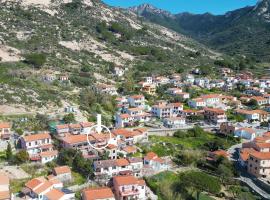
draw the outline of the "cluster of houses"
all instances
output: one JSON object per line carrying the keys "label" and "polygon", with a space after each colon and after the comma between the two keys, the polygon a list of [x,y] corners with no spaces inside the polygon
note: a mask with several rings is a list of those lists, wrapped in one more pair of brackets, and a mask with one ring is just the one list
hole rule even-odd
{"label": "cluster of houses", "polygon": [[265,132],[262,136],[256,137],[252,140],[244,143],[243,142],[242,147],[239,151],[239,158],[238,160],[242,167],[246,168],[247,171],[252,175],[258,178],[262,178],[267,179],[269,180],[270,176],[270,134],[269,132]]}
{"label": "cluster of houses", "polygon": [[[132,157],[138,150],[135,144],[149,141],[147,129],[143,128],[125,129],[113,129],[110,134],[99,134],[92,130],[93,123],[89,122],[75,124],[62,124],[55,126],[54,134],[46,132],[21,136],[18,140],[18,148],[28,152],[30,161],[45,164],[52,161],[58,157],[58,152],[54,146],[55,138],[63,148],[69,148],[79,150],[85,158],[93,160],[93,165],[95,180],[107,185],[106,187],[85,189],[82,193],[82,199],[114,199],[118,200],[127,199],[147,199],[146,185],[142,177],[152,175],[168,169],[172,166],[165,159],[161,158],[156,154],[152,152],[147,153],[144,157]],[[34,178],[26,182],[21,192],[29,199],[40,200],[62,200],[75,199],[75,193],[64,187],[64,184],[71,182],[73,178],[71,173],[71,169],[67,166],[58,166],[53,169],[51,175]],[[106,160],[100,158],[105,155],[109,156]],[[11,130],[2,128],[4,133]],[[100,149],[94,147],[105,147]],[[2,177],[0,183],[2,185]],[[12,194],[7,192],[4,194]],[[54,140],[52,139],[53,134]]]}
{"label": "cluster of houses", "polygon": [[75,193],[72,191],[64,187],[64,184],[72,181],[72,176],[70,168],[67,166],[58,166],[60,167],[55,167],[50,175],[46,177],[43,176],[31,179],[32,180],[27,181],[21,191],[21,193],[28,197],[29,198],[35,200],[70,200],[75,199]]}

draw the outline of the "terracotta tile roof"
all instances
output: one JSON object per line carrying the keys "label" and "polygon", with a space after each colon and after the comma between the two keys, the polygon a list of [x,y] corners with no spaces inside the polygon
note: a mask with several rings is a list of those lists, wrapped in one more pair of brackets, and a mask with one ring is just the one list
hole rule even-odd
{"label": "terracotta tile roof", "polygon": [[244,148],[240,150],[240,157],[243,161],[247,161],[251,152],[255,152],[256,150],[252,148]]}
{"label": "terracotta tile roof", "polygon": [[117,136],[118,135],[120,135],[126,137],[133,137],[134,136],[134,132],[126,129],[116,129],[112,131],[113,134]]}
{"label": "terracotta tile roof", "polygon": [[159,156],[156,156],[158,155],[154,153],[154,152],[151,152],[147,153],[145,157],[144,158],[144,159],[149,160],[151,160]]}
{"label": "terracotta tile roof", "polygon": [[87,135],[69,135],[71,136],[67,136],[61,139],[63,140],[63,141],[69,144],[73,144],[87,142]]}
{"label": "terracotta tile roof", "polygon": [[56,189],[53,189],[51,190],[47,193],[44,195],[46,196],[48,200],[60,200],[65,194],[63,192]]}
{"label": "terracotta tile roof", "polygon": [[257,101],[267,101],[267,99],[263,97],[259,96],[254,96],[250,98],[253,99]]}
{"label": "terracotta tile roof", "polygon": [[182,107],[184,105],[181,103],[171,103],[168,105],[175,107]]}
{"label": "terracotta tile roof", "polygon": [[250,155],[251,156],[261,160],[270,160],[270,152],[259,152],[255,151],[257,152],[251,152]]}
{"label": "terracotta tile roof", "polygon": [[145,182],[136,178],[133,176],[115,176],[114,178],[113,176],[114,183],[115,181],[118,186],[129,185],[134,185],[138,184],[141,185],[145,185]]}
{"label": "terracotta tile roof", "polygon": [[3,173],[0,173],[0,185],[9,185],[9,177]]}
{"label": "terracotta tile roof", "polygon": [[114,194],[113,194],[111,189],[107,187],[102,187],[104,188],[93,188],[85,189],[83,192],[83,200],[100,200],[105,199],[114,198]]}
{"label": "terracotta tile roof", "polygon": [[131,157],[133,158],[128,158],[129,163],[134,163],[143,162],[143,159],[139,157]]}
{"label": "terracotta tile roof", "polygon": [[207,95],[203,95],[200,97],[204,99],[213,98],[221,98],[222,94],[209,94]]}
{"label": "terracotta tile roof", "polygon": [[25,184],[26,187],[32,190],[40,185],[45,181],[47,180],[43,177],[38,177],[40,178],[35,178],[30,180],[26,183]]}
{"label": "terracotta tile roof", "polygon": [[140,99],[145,97],[142,95],[133,95],[131,96],[129,97],[131,98],[136,99]]}
{"label": "terracotta tile roof", "polygon": [[94,125],[96,123],[92,122],[82,122],[80,123],[83,128],[90,127]]}
{"label": "terracotta tile roof", "polygon": [[126,146],[128,147],[124,147],[123,150],[124,151],[127,153],[136,153],[137,152],[137,148],[133,146]]}
{"label": "terracotta tile roof", "polygon": [[39,154],[41,157],[45,157],[54,156],[58,155],[58,151],[56,150],[52,151],[48,151],[42,152]]}
{"label": "terracotta tile roof", "polygon": [[129,111],[142,111],[144,109],[137,107],[135,108],[128,108]]}
{"label": "terracotta tile roof", "polygon": [[74,128],[78,129],[81,128],[81,124],[69,124],[69,128]]}
{"label": "terracotta tile roof", "polygon": [[123,158],[115,160],[116,165],[120,167],[123,166],[128,166],[129,164],[128,160],[127,160]]}
{"label": "terracotta tile roof", "polygon": [[43,182],[43,184],[35,189],[32,190],[37,194],[41,194],[42,193],[53,186],[53,184],[49,181],[47,180]]}
{"label": "terracotta tile roof", "polygon": [[51,136],[47,133],[41,133],[39,134],[35,134],[27,136],[25,136],[23,137],[26,142],[35,141],[45,139],[51,139]]}
{"label": "terracotta tile roof", "polygon": [[107,147],[107,149],[117,149],[117,146],[112,144],[109,144]]}
{"label": "terracotta tile roof", "polygon": [[200,102],[204,102],[204,99],[200,98],[195,98],[190,101]]}
{"label": "terracotta tile roof", "polygon": [[1,191],[0,194],[0,200],[5,200],[10,199],[11,195],[10,196],[10,191]]}
{"label": "terracotta tile roof", "polygon": [[69,124],[60,124],[62,125],[58,125],[57,124],[56,129],[68,129],[69,128]]}
{"label": "terracotta tile roof", "polygon": [[58,166],[60,167],[55,167],[54,170],[55,174],[58,175],[62,174],[71,173],[71,170],[69,166]]}
{"label": "terracotta tile roof", "polygon": [[261,148],[270,148],[270,143],[256,143],[255,146]]}
{"label": "terracotta tile roof", "polygon": [[10,123],[6,122],[1,122],[0,125],[0,129],[5,128],[11,128],[11,127]]}
{"label": "terracotta tile roof", "polygon": [[128,114],[121,114],[120,117],[122,119],[129,118],[132,117]]}
{"label": "terracotta tile roof", "polygon": [[221,109],[215,108],[204,108],[205,111],[211,112],[219,114],[225,114],[225,111]]}

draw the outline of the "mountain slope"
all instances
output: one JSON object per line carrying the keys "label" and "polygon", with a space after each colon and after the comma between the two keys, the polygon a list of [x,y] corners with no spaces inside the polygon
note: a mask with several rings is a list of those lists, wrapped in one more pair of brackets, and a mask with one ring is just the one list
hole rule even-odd
{"label": "mountain slope", "polygon": [[208,13],[197,15],[186,13],[182,13],[171,16],[167,14],[163,15],[161,11],[157,14],[148,9],[140,9],[139,11],[133,8],[131,9],[142,16],[151,21],[165,26],[171,28],[176,31],[192,37],[195,39],[220,51],[232,54],[243,54],[250,57],[253,57],[257,60],[270,61],[270,55],[268,52],[270,51],[270,0],[263,0],[258,2],[256,6],[247,7],[226,13],[225,15],[213,15]]}
{"label": "mountain slope", "polygon": [[[60,107],[70,104],[78,104],[85,88],[92,87],[101,82],[108,82],[96,77],[104,76],[104,80],[109,78],[109,82],[113,82],[112,67],[116,65],[127,67],[131,71],[137,71],[141,74],[165,73],[182,69],[187,69],[192,66],[212,64],[219,55],[195,41],[164,27],[141,20],[134,14],[121,9],[109,7],[98,0],[51,0],[40,1],[36,0],[10,1],[6,0],[0,2],[0,85],[0,114],[2,105],[22,106],[29,112],[54,112]],[[71,83],[67,85],[57,81],[49,84],[43,80],[48,76],[59,76],[68,74]],[[34,62],[28,59],[35,58]]]}

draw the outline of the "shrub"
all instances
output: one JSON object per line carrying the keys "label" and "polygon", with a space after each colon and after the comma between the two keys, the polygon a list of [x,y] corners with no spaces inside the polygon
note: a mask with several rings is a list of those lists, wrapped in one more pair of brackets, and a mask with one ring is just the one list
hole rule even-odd
{"label": "shrub", "polygon": [[25,62],[32,65],[37,68],[40,68],[46,61],[46,56],[47,55],[43,54],[34,53],[32,54],[25,55]]}

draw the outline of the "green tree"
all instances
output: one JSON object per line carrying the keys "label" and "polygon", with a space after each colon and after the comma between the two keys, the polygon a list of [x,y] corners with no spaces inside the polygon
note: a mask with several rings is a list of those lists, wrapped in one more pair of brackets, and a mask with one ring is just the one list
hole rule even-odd
{"label": "green tree", "polygon": [[46,61],[46,56],[45,54],[31,53],[33,54],[29,54],[25,56],[25,62],[30,64],[37,68],[40,68]]}
{"label": "green tree", "polygon": [[63,121],[68,124],[75,122],[75,117],[73,113],[70,113],[68,114],[63,117]]}
{"label": "green tree", "polygon": [[17,164],[21,164],[26,162],[29,161],[29,155],[27,151],[23,150],[22,150],[17,153],[16,154],[14,160],[15,163]]}
{"label": "green tree", "polygon": [[215,177],[209,175],[203,172],[194,171],[191,171],[187,172],[180,174],[179,179],[179,181],[177,185],[178,187],[176,188],[185,188],[187,192],[189,189],[195,192],[196,192],[196,199],[199,200],[200,198],[200,193],[204,191],[214,194],[218,194],[220,192],[221,188],[221,184],[219,180]]}
{"label": "green tree", "polygon": [[9,163],[11,161],[13,157],[12,148],[10,143],[8,143],[6,151],[6,158]]}

